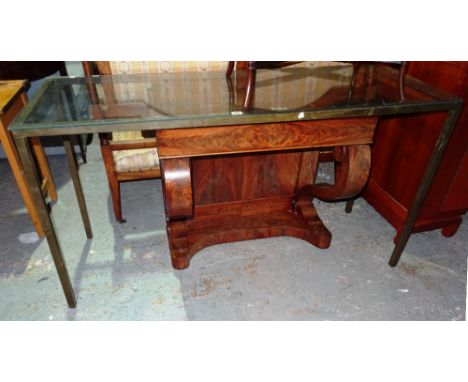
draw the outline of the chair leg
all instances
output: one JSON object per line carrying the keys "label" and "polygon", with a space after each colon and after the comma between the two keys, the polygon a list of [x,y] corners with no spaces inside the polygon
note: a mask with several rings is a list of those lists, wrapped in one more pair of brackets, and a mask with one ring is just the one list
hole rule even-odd
{"label": "chair leg", "polygon": [[126,220],[122,218],[121,198],[120,187],[120,183],[117,179],[114,173],[113,176],[109,177],[109,183],[112,200],[114,212],[116,220],[120,223],[124,223],[127,221]]}
{"label": "chair leg", "polygon": [[44,237],[45,233],[40,220],[39,215],[32,199],[30,189],[27,183],[22,164],[14,142],[12,137],[0,117],[0,140],[16,181],[17,185],[35,229],[37,233],[40,237]]}
{"label": "chair leg", "polygon": [[120,188],[120,184],[117,178],[117,175],[114,168],[113,156],[109,146],[101,143],[101,151],[109,184],[113,207],[116,220],[121,223],[125,223],[126,222],[122,217],[121,199]]}
{"label": "chair leg", "polygon": [[31,145],[37,161],[42,179],[47,179],[47,192],[49,196],[52,201],[56,202],[58,199],[55,183],[51,173],[47,158],[44,151],[43,147],[39,138],[35,137],[36,138],[31,138]]}

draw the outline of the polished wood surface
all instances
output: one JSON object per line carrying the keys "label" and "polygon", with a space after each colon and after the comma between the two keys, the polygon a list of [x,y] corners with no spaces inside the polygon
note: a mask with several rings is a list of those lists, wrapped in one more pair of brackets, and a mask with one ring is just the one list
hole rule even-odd
{"label": "polished wood surface", "polygon": [[[374,145],[372,149],[373,163],[369,181],[363,195],[370,204],[396,228],[398,237],[403,224],[438,136],[445,117],[445,113],[432,113],[423,115],[417,115],[395,118],[381,119],[376,130]],[[455,234],[462,221],[462,217],[468,210],[468,156],[467,152],[468,142],[468,107],[468,62],[411,62],[408,66],[408,74],[463,98],[466,104],[448,145],[447,150],[414,226],[413,232],[418,232],[441,228],[445,237]]]}
{"label": "polished wood surface", "polygon": [[164,199],[166,215],[169,219],[177,219],[187,217],[191,217],[193,212],[193,194],[192,190],[190,162],[188,158],[178,158],[176,159],[169,159],[162,162],[163,185]]}
{"label": "polished wood surface", "polygon": [[314,122],[293,122],[277,124],[265,124],[243,125],[224,127],[213,127],[205,129],[187,129],[159,131],[157,136],[159,157],[162,158],[224,154],[286,150],[306,148],[356,144],[371,144],[376,118],[348,118],[346,126],[339,120],[325,120]]}
{"label": "polished wood surface", "polygon": [[[25,178],[22,164],[19,157],[13,138],[8,130],[8,126],[27,103],[27,98],[25,93],[26,85],[26,81],[0,81],[0,141],[4,150],[24,202],[32,221],[34,227],[37,233],[40,237],[44,237],[44,230],[41,223],[36,209],[32,201],[30,191]],[[48,194],[53,202],[57,200],[57,194],[55,184],[42,146],[39,138],[31,138],[31,142],[32,151],[39,168],[39,172],[41,177],[41,188],[44,194]]]}
{"label": "polished wood surface", "polygon": [[17,98],[21,96],[22,90],[26,88],[26,81],[0,81],[0,113],[4,113],[7,109]]}
{"label": "polished wood surface", "polygon": [[[170,251],[173,266],[178,269],[189,267],[190,260],[199,250],[211,245],[235,241],[278,236],[290,236],[302,239],[320,248],[328,248],[332,235],[322,222],[312,203],[313,198],[332,200],[350,197],[360,192],[368,176],[370,165],[370,145],[377,120],[373,117],[332,120],[187,129],[156,131],[161,167]],[[314,185],[320,148],[335,146],[332,156],[336,164],[335,181],[333,185]]]}

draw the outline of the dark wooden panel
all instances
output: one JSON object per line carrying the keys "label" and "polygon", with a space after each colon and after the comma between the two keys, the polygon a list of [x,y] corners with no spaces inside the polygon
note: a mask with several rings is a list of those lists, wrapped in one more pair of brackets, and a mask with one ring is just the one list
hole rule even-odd
{"label": "dark wooden panel", "polygon": [[[192,158],[193,183],[194,201],[199,204],[230,202],[242,200],[249,200],[274,196],[293,195],[296,189],[299,166],[301,162],[302,152],[291,152],[280,154],[261,154],[231,155],[214,158]],[[311,178],[303,174],[304,181]]]}
{"label": "dark wooden panel", "polygon": [[[241,158],[235,157],[222,157],[214,159],[214,199],[209,202],[226,202],[240,199],[241,193],[240,187],[242,180],[242,168],[239,164],[242,162]],[[203,187],[200,183],[195,181],[194,187],[200,186]]]}
{"label": "dark wooden panel", "polygon": [[214,175],[215,167],[215,161],[210,157],[205,158],[196,158],[192,159],[192,170],[194,186],[193,190],[194,196],[194,200],[195,204],[205,204],[210,201],[214,199],[214,194],[216,179]]}
{"label": "dark wooden panel", "polygon": [[369,160],[369,146],[353,144],[371,140],[375,126],[375,118],[348,120],[255,125],[228,127],[157,131],[158,148],[161,159],[169,241],[172,263],[176,269],[188,268],[191,256],[206,246],[234,241],[285,235],[303,239],[320,248],[326,248],[330,245],[331,234],[321,221],[312,203],[316,189],[297,198],[299,191],[314,184],[319,154],[317,150],[313,151],[309,146],[327,147],[334,143],[344,141],[350,146],[337,148],[341,155],[334,155],[339,167],[336,185],[320,186],[320,195],[330,187],[334,197],[349,196],[349,190],[360,191],[368,174]]}
{"label": "dark wooden panel", "polygon": [[442,206],[442,211],[447,211],[465,209],[467,208],[468,188],[468,153],[466,150],[464,157],[460,165],[449,190]]}
{"label": "dark wooden panel", "polygon": [[161,161],[162,187],[163,185],[164,199],[167,218],[176,219],[191,217],[193,213],[193,197],[191,181],[191,176],[190,163],[189,159],[178,158],[176,159],[168,159]]}
{"label": "dark wooden panel", "polygon": [[[376,130],[372,152],[372,166],[369,183],[363,194],[366,199],[389,221],[399,230],[411,204],[436,141],[445,119],[446,113],[433,113],[425,115],[417,115],[380,120]],[[468,145],[468,66],[468,62],[411,62],[408,69],[408,74],[446,91],[463,98],[465,104],[456,127],[447,147],[446,153],[435,177],[416,223],[416,231],[440,228],[445,224],[450,225],[444,233],[454,233],[454,228],[460,218],[468,209],[468,197],[466,175],[468,170],[463,159],[466,154]],[[393,208],[399,210],[391,212]]]}
{"label": "dark wooden panel", "polygon": [[245,200],[250,200],[262,197],[264,188],[265,166],[268,157],[264,154],[242,155],[240,163],[239,172],[242,176],[240,185],[241,189],[241,197]]}

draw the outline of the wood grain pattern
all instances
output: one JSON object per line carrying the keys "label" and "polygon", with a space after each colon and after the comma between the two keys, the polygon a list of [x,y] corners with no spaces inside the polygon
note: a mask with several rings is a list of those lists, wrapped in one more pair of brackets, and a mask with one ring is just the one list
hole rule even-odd
{"label": "wood grain pattern", "polygon": [[296,186],[296,190],[298,190],[305,186],[309,184],[313,184],[315,181],[317,169],[321,152],[317,151],[303,151],[301,154],[298,176]]}
{"label": "wood grain pattern", "polygon": [[203,128],[195,128],[172,130],[163,130],[157,131],[158,150],[160,158],[189,157],[241,153],[300,149],[355,144],[371,144],[376,120],[375,116],[367,118],[338,119],[314,121],[245,125]]}
{"label": "wood grain pattern", "polygon": [[[8,130],[8,127],[12,121],[27,103],[27,97],[24,93],[26,86],[26,81],[0,81],[0,140],[16,181],[19,190],[38,236],[43,237],[45,236],[44,230],[40,222],[40,218],[31,198],[31,193],[26,181],[23,168],[15,143],[11,134]],[[52,201],[57,201],[57,194],[55,184],[42,146],[39,138],[31,138],[31,144],[41,177],[42,189],[44,195],[49,194]]]}
{"label": "wood grain pattern", "polygon": [[371,154],[369,145],[354,145],[350,146],[340,146],[335,149],[335,181],[333,185],[323,184],[310,184],[305,186],[298,191],[297,196],[299,198],[306,196],[316,197],[323,200],[329,201],[339,199],[348,199],[357,195],[363,188],[367,181],[370,170],[371,160]]}
{"label": "wood grain pattern", "polygon": [[160,168],[156,168],[158,169],[154,169],[142,171],[120,172],[116,174],[116,176],[119,182],[128,181],[140,180],[145,179],[151,179],[160,178],[161,174]]}
{"label": "wood grain pattern", "polygon": [[193,213],[193,204],[191,178],[190,161],[185,158],[180,158],[176,159],[168,159],[161,161],[162,177],[162,181],[167,219],[177,219],[191,217]]}
{"label": "wood grain pattern", "polygon": [[[191,259],[196,253],[207,246],[235,241],[278,236],[290,236],[302,239],[320,248],[327,248],[331,241],[331,234],[323,224],[312,203],[314,196],[326,199],[345,198],[353,195],[361,190],[368,176],[370,164],[370,150],[368,144],[371,140],[376,121],[375,117],[355,119],[237,126],[157,131],[158,150],[160,155],[170,252],[173,268],[180,269],[188,267]],[[340,145],[331,152],[336,164],[336,181],[334,185],[320,186],[314,185],[319,157],[319,148],[334,146],[338,141]]]}
{"label": "wood grain pattern", "polygon": [[26,88],[26,81],[20,80],[22,81],[0,81],[0,115],[2,114],[3,110],[7,110],[14,102],[20,95],[22,91]]}
{"label": "wood grain pattern", "polygon": [[48,193],[50,198],[54,202],[58,200],[58,197],[55,184],[49,165],[44,149],[42,145],[39,137],[31,138],[31,144],[34,155],[37,161],[40,174],[42,179],[46,182],[47,186],[45,189],[45,193]]}
{"label": "wood grain pattern", "polygon": [[[294,194],[298,180],[298,173],[301,159],[303,155],[307,157],[308,153],[303,151],[278,154],[264,154],[230,155],[221,157],[195,158],[191,159],[193,174],[194,199],[197,204],[205,204],[258,199],[278,195],[282,196]],[[309,158],[305,158],[303,173],[310,165],[306,166]],[[302,174],[303,182],[312,177]]]}
{"label": "wood grain pattern", "polygon": [[290,236],[302,239],[320,248],[326,248],[330,245],[331,235],[321,221],[311,203],[298,214],[292,211],[290,198],[267,198],[258,200],[206,205],[196,207],[193,219],[168,222],[168,233],[172,264],[174,268],[179,269],[187,268],[192,257],[202,249],[212,245],[237,241],[278,236]]}

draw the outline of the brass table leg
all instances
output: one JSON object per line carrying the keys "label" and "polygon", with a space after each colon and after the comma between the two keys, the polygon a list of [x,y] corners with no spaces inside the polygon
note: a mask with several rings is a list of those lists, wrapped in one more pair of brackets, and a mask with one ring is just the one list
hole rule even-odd
{"label": "brass table leg", "polygon": [[47,209],[40,185],[39,178],[34,162],[29,144],[28,138],[17,137],[15,141],[24,168],[25,178],[30,189],[31,197],[36,209],[48,243],[55,266],[69,307],[76,308],[76,300],[73,288],[71,283],[58,239],[55,230],[53,223]]}
{"label": "brass table leg", "polygon": [[449,111],[432,153],[431,157],[426,168],[411,206],[409,210],[408,215],[391,256],[388,264],[393,267],[397,265],[403,251],[410,236],[416,220],[429,190],[430,186],[445,152],[447,145],[462,109],[462,103],[460,102],[457,107]]}
{"label": "brass table leg", "polygon": [[347,199],[345,208],[345,212],[347,213],[351,213],[352,212],[353,204],[354,206],[354,201],[355,199],[353,198],[349,198],[351,199]]}
{"label": "brass table leg", "polygon": [[67,158],[68,165],[77,198],[84,227],[85,229],[87,238],[90,239],[93,237],[91,226],[88,214],[85,200],[78,172],[78,165],[73,145],[71,142],[70,136],[63,136],[63,142]]}

